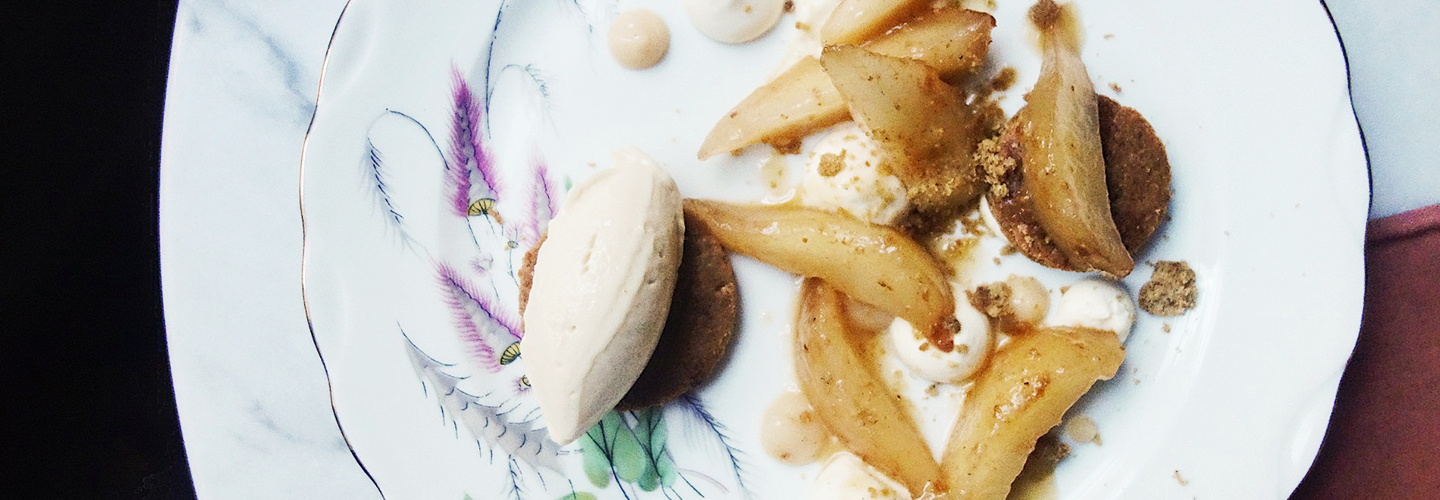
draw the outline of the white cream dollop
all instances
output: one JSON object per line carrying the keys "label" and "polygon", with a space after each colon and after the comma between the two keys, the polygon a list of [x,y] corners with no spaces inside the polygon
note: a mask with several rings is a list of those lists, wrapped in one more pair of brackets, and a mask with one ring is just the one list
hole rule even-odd
{"label": "white cream dollop", "polygon": [[900,361],[915,374],[930,381],[940,383],[957,383],[970,377],[982,366],[990,353],[993,341],[988,318],[969,303],[963,290],[954,289],[956,316],[962,326],[953,338],[954,346],[950,352],[945,352],[929,342],[922,333],[905,320],[896,317],[887,330],[893,350]]}
{"label": "white cream dollop", "polygon": [[906,488],[863,462],[856,456],[848,452],[839,452],[830,459],[817,477],[808,497],[813,500],[908,500],[912,498]]}
{"label": "white cream dollop", "polygon": [[533,275],[534,279],[524,317],[525,334],[521,342],[528,377],[552,439],[561,445],[574,441],[617,404],[642,371],[654,349],[667,316],[679,265],[684,228],[680,194],[674,181],[651,157],[631,146],[613,153],[614,166],[594,175],[570,191],[559,213],[550,223],[546,242],[540,248]]}
{"label": "white cream dollop", "polygon": [[1069,286],[1062,294],[1048,322],[1054,326],[1080,326],[1115,332],[1122,343],[1127,339],[1136,317],[1136,306],[1125,290],[1113,282],[1093,278],[1086,279]]}
{"label": "white cream dollop", "polygon": [[[883,167],[878,145],[853,122],[838,127],[823,137],[809,154],[799,196],[803,204],[827,210],[842,211],[862,220],[878,224],[892,224],[909,208],[906,191],[900,180]],[[827,171],[825,162],[839,159],[842,165],[836,171],[832,164]]]}
{"label": "white cream dollop", "polygon": [[785,0],[683,0],[687,14],[692,22],[701,33],[710,38],[723,43],[737,44],[751,41],[763,35],[776,25],[784,11]]}

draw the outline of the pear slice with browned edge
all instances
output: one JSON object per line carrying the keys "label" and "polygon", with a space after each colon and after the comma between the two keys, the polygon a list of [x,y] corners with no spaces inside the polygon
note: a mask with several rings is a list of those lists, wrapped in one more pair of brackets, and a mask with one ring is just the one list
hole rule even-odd
{"label": "pear slice with browned edge", "polygon": [[797,374],[801,390],[827,428],[840,439],[845,448],[876,469],[897,480],[912,492],[923,492],[940,477],[939,469],[907,406],[882,379],[873,353],[868,352],[874,340],[848,326],[840,295],[820,279],[808,278],[802,286],[800,313],[794,349]]}
{"label": "pear slice with browned edge", "polygon": [[834,9],[826,22],[821,29],[821,39],[825,46],[841,44],[858,44],[866,41],[898,24],[908,16],[924,9],[933,3],[929,0],[842,0]]}
{"label": "pear slice with browned edge", "polygon": [[738,204],[688,199],[684,201],[685,211],[710,228],[723,246],[791,273],[824,279],[850,297],[869,304],[916,325],[926,325],[927,338],[947,352],[953,344],[953,336],[958,326],[954,316],[954,299],[942,266],[918,243],[892,228],[861,221],[851,216],[798,206]]}
{"label": "pear slice with browned edge", "polygon": [[987,133],[984,120],[966,105],[960,92],[942,81],[933,69],[918,61],[880,55],[860,47],[839,46],[825,48],[821,64],[849,106],[852,115],[878,144],[889,168],[905,185],[910,204],[922,212],[938,212],[971,202],[982,193],[985,187],[974,156],[975,149]]}
{"label": "pear slice with browned edge", "polygon": [[1050,0],[1042,0],[1030,9],[1030,18],[1039,30],[1042,59],[1041,75],[1027,98],[1027,104],[1017,115],[1021,136],[1022,173],[1033,197],[1034,211],[1037,221],[1072,265],[1080,269],[1102,271],[1118,277],[1127,276],[1135,265],[1125,246],[1111,214],[1098,117],[1098,104],[1092,83],[1080,55],[1080,47],[1072,9],[1060,7]]}
{"label": "pear slice with browned edge", "polygon": [[916,60],[932,68],[947,82],[958,82],[971,75],[983,64],[992,40],[991,34],[996,24],[994,17],[986,13],[966,9],[957,5],[951,5],[931,11],[924,11],[863,45],[866,49],[879,54]]}
{"label": "pear slice with browned edge", "polygon": [[[806,136],[820,129],[850,119],[849,110],[815,57],[807,57],[793,65],[771,82],[757,89],[719,120],[703,142],[697,156],[702,159],[764,142],[782,149],[793,148]],[[968,76],[981,66],[987,54],[995,21],[991,15],[952,6],[918,15],[873,40],[866,48],[881,54],[918,60],[933,68],[947,81],[957,81]]]}
{"label": "pear slice with browned edge", "polygon": [[814,57],[806,57],[793,65],[773,81],[756,89],[717,123],[701,145],[697,158],[703,159],[719,154],[738,150],[747,146],[764,142],[782,149],[794,149],[802,138],[814,131],[849,119],[844,103],[818,62]]}
{"label": "pear slice with browned edge", "polygon": [[1023,468],[1027,457],[1039,438],[1060,422],[1064,413],[1099,380],[1107,380],[1115,375],[1126,353],[1114,332],[1085,328],[1041,328],[1013,339],[994,354],[988,366],[976,377],[949,438],[941,463],[949,498],[953,500],[1004,500],[1013,481]]}

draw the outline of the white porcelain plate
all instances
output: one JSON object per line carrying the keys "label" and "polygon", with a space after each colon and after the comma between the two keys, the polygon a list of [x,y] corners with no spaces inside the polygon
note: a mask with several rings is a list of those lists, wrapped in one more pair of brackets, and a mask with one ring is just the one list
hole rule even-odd
{"label": "white porcelain plate", "polygon": [[[761,40],[735,47],[701,37],[675,1],[352,0],[337,26],[324,69],[319,102],[303,154],[304,296],[315,342],[328,374],[335,415],[355,457],[387,499],[802,498],[819,466],[783,466],[762,452],[758,430],[765,404],[794,384],[789,349],[796,279],[747,258],[735,258],[744,310],[733,356],[712,384],[662,409],[612,415],[577,444],[561,447],[549,440],[523,375],[514,270],[563,199],[564,190],[609,164],[609,151],[633,143],[666,165],[686,197],[759,201],[771,189],[758,170],[767,150],[697,162],[694,152],[714,121],[766,79],[796,32],[789,17]],[[1177,320],[1140,315],[1120,376],[1099,385],[1076,409],[1098,422],[1104,445],[1076,445],[1056,473],[1060,498],[1285,498],[1308,469],[1324,432],[1340,375],[1356,338],[1363,292],[1362,241],[1368,194],[1364,154],[1348,97],[1344,61],[1326,11],[1315,1],[1080,1],[1087,64],[1099,90],[1144,113],[1166,143],[1174,171],[1172,219],[1140,260],[1186,260],[1198,273],[1199,307]],[[608,23],[621,9],[652,8],[669,23],[673,42],[666,60],[649,71],[628,71],[613,63],[603,42]],[[1013,65],[1020,81],[1002,103],[1012,113],[1039,67],[1021,21],[1028,2],[999,1],[991,70]],[[1037,276],[1054,291],[1082,277],[1044,269],[1017,255],[992,263],[1000,242],[986,240],[962,279],[976,283],[1015,273]],[[912,400],[933,447],[953,419],[956,398],[942,395]],[[1134,292],[1149,276],[1144,264],[1124,283]],[[802,161],[792,156],[788,183],[797,180]]]}

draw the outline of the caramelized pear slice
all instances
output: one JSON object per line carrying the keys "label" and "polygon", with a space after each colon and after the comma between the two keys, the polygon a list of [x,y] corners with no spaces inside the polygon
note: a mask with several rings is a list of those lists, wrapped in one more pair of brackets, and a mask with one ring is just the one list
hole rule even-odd
{"label": "caramelized pear slice", "polygon": [[[757,89],[723,117],[707,136],[698,153],[700,159],[737,150],[763,141],[781,148],[793,147],[804,137],[822,128],[851,119],[849,110],[816,59],[807,57],[793,65],[773,81]],[[880,54],[917,59],[934,68],[946,81],[957,81],[973,73],[983,62],[988,51],[995,20],[988,14],[951,6],[920,15],[880,36],[866,47]]]}
{"label": "caramelized pear slice", "polygon": [[910,203],[921,212],[936,212],[974,201],[983,191],[985,186],[974,157],[975,149],[986,133],[984,121],[965,104],[959,91],[942,82],[934,70],[917,61],[881,55],[853,46],[826,47],[820,62],[851,110],[851,114],[879,145],[891,171],[895,173],[906,187]]}
{"label": "caramelized pear slice", "polygon": [[932,68],[947,82],[957,82],[975,72],[983,63],[992,39],[991,34],[996,24],[994,17],[989,14],[966,9],[955,4],[931,11],[926,11],[893,28],[864,45],[866,49],[879,54],[916,60]]}
{"label": "caramelized pear slice", "polygon": [[840,439],[845,448],[876,469],[897,480],[912,492],[920,492],[940,477],[939,468],[906,405],[882,379],[874,356],[866,351],[873,348],[873,338],[848,327],[840,295],[824,282],[810,277],[802,285],[800,314],[794,348],[797,374],[801,390],[827,428]]}
{"label": "caramelized pear slice", "polygon": [[1039,30],[1042,59],[1041,76],[1027,97],[1028,103],[1016,116],[1020,120],[1022,172],[1032,194],[1036,219],[1073,267],[1088,270],[1098,270],[1120,277],[1128,275],[1135,266],[1112,218],[1099,128],[1097,100],[1092,83],[1080,56],[1080,42],[1075,35],[1073,12],[1048,0],[1042,0],[1030,10],[1030,18]]}
{"label": "caramelized pear slice", "polygon": [[782,149],[795,147],[803,137],[816,130],[848,120],[848,114],[843,101],[816,58],[806,57],[793,65],[773,81],[758,88],[721,119],[707,136],[698,153],[700,159],[740,149],[750,145],[765,142]]}
{"label": "caramelized pear slice", "polygon": [[858,44],[866,41],[898,24],[908,16],[920,11],[930,5],[930,0],[841,0],[821,29],[821,39],[824,45],[851,44]]}
{"label": "caramelized pear slice", "polygon": [[1126,353],[1114,332],[1085,328],[1043,328],[1022,336],[1017,336],[995,353],[989,364],[977,377],[964,402],[942,458],[942,470],[951,500],[1003,500],[1039,438],[1060,422],[1061,416],[1098,381],[1113,378]]}
{"label": "caramelized pear slice", "polygon": [[823,279],[852,298],[869,304],[917,325],[927,325],[928,339],[946,351],[952,347],[956,325],[953,298],[943,267],[921,245],[894,229],[862,221],[846,215],[797,206],[745,205],[686,199],[685,210],[711,229],[722,245],[733,251],[747,255],[791,273]]}

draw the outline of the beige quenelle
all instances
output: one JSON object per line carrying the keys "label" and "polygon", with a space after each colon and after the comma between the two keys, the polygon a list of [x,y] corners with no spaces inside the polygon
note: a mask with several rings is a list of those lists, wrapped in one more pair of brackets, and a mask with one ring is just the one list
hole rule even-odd
{"label": "beige quenelle", "polygon": [[644,369],[665,324],[681,258],[684,227],[681,198],[676,184],[657,162],[636,148],[628,147],[613,153],[613,167],[598,173],[571,190],[559,213],[549,226],[547,239],[539,252],[524,320],[526,333],[521,343],[527,374],[552,439],[561,445],[573,442],[619,402]]}

